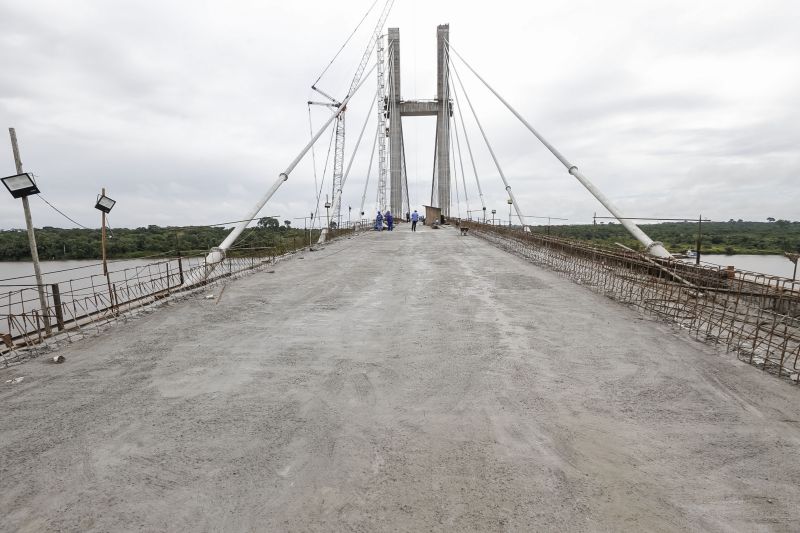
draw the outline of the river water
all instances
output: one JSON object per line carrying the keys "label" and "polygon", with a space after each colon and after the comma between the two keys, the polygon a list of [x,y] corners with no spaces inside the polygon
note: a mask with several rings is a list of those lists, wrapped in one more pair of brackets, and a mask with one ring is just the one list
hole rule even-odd
{"label": "river water", "polygon": [[792,279],[794,264],[784,256],[778,255],[725,255],[703,254],[700,259],[705,263],[710,263],[723,266],[734,265],[737,269],[767,274],[775,276],[779,276]]}
{"label": "river water", "polygon": [[[81,279],[96,275],[103,275],[102,262],[94,260],[74,260],[72,261],[41,261],[41,268],[43,275],[43,283],[48,284],[65,282],[72,279]],[[36,284],[31,262],[0,262],[0,293]],[[151,259],[134,259],[128,260],[112,261],[108,263],[108,269],[113,272],[129,268],[142,267],[155,261]]]}
{"label": "river water", "polygon": [[[152,259],[141,259],[114,261],[108,263],[109,277],[103,275],[102,263],[98,261],[43,261],[41,265],[48,304],[52,308],[56,303],[53,285],[58,284],[66,320],[71,316],[80,316],[103,308],[109,304],[109,290],[115,299],[120,299],[125,302],[179,285],[178,265],[176,260],[169,261],[165,258],[158,263]],[[26,313],[40,308],[32,262],[0,262],[0,330],[6,329],[16,336],[33,327],[33,321],[27,324],[24,320],[34,320]],[[185,273],[189,271],[190,266],[184,258]],[[16,323],[11,317],[17,317]]]}
{"label": "river water", "polygon": [[[791,278],[793,273],[794,264],[783,256],[777,255],[710,255],[702,255],[702,261],[723,266],[733,265],[738,269]],[[41,265],[45,284],[65,282],[71,279],[86,278],[92,275],[102,275],[102,264],[98,261],[42,261]],[[0,262],[0,294],[16,288],[11,285],[23,286],[35,284],[32,263],[28,262]],[[155,261],[151,259],[147,260],[135,259],[109,262],[109,271],[118,271],[128,268],[140,268]]]}

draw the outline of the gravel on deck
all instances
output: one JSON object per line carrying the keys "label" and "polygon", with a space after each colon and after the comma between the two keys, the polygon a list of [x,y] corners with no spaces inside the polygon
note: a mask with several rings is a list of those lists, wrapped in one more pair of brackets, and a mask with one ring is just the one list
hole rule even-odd
{"label": "gravel on deck", "polygon": [[411,231],[404,223],[394,232],[374,232],[333,243],[227,285],[221,299],[189,298],[63,348],[66,363],[54,366],[45,356],[0,372],[0,531],[661,531],[797,531],[800,525],[800,389],[718,352],[600,295],[453,229]]}

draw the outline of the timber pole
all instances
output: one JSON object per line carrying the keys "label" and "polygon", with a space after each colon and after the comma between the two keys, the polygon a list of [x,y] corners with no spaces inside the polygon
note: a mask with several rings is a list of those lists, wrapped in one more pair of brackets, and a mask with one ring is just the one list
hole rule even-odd
{"label": "timber pole", "polygon": [[[106,277],[108,277],[107,259],[106,248],[106,215],[105,211],[102,211],[101,226],[101,242],[102,254],[103,272]],[[105,188],[102,188],[101,193],[102,196],[105,196],[106,190]]]}
{"label": "timber pole", "polygon": [[[22,196],[22,200],[27,230],[31,256],[34,268],[35,277],[38,290],[41,313],[44,323],[46,335],[50,335],[51,331],[47,301],[42,276],[35,235],[29,203],[27,196]],[[12,148],[17,174],[21,174],[24,172],[17,141],[16,133],[14,128],[9,128]]]}

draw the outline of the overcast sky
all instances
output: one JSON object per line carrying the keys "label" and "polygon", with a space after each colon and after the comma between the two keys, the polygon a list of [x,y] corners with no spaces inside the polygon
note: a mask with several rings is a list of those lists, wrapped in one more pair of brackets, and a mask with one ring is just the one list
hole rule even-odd
{"label": "overcast sky", "polygon": [[[44,197],[83,225],[99,227],[99,213],[91,208],[102,186],[118,203],[111,215],[112,227],[206,224],[241,219],[310,138],[307,99],[320,99],[308,90],[373,0],[338,2],[238,1],[0,0],[0,175],[16,173],[6,127],[16,127],[25,170],[36,174]],[[397,0],[387,26],[400,27],[403,98],[432,98],[435,94],[436,24],[451,23],[451,44],[540,131],[630,216],[691,217],[701,213],[716,220],[782,218],[800,220],[800,3],[795,0],[727,0],[494,2]],[[526,215],[564,217],[571,223],[591,221],[592,213],[606,214],[602,208],[462,66],[462,78]],[[414,118],[404,121],[410,191],[414,206],[429,202],[435,118]],[[310,157],[304,160],[261,213],[285,219],[304,216],[315,208],[314,173]],[[342,98],[374,24],[373,14],[319,85]],[[488,208],[508,217],[503,185],[471,120],[469,128]],[[352,148],[367,111],[374,119],[374,81],[369,80],[348,109],[348,148]],[[362,145],[346,188],[343,205],[360,208],[370,150]],[[20,202],[0,193],[0,229],[24,227]],[[75,227],[37,199],[31,199],[36,226]],[[326,134],[316,147],[317,175],[320,180],[329,140]],[[474,177],[467,171],[470,208],[479,208]],[[319,128],[329,111],[312,109],[311,124]],[[374,170],[365,208],[371,212],[375,204]],[[458,209],[465,216],[464,190]]]}

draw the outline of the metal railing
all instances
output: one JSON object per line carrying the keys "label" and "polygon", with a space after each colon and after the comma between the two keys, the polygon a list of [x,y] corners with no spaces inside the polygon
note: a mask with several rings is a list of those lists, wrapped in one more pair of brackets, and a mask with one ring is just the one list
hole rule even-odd
{"label": "metal railing", "polygon": [[[44,285],[47,307],[42,309],[39,300],[38,285],[8,285],[0,287],[0,301],[0,361],[6,365],[21,361],[33,354],[37,346],[62,339],[69,341],[75,336],[80,337],[90,332],[99,332],[104,325],[136,310],[161,301],[176,294],[191,292],[268,267],[282,257],[292,254],[308,245],[307,239],[298,237],[278,246],[254,248],[231,248],[222,262],[212,265],[206,263],[207,250],[200,250],[136,266],[127,266],[114,269],[115,263],[110,263],[108,276],[101,273],[78,275],[70,279]],[[333,230],[332,237],[348,236],[357,231],[358,222]],[[51,331],[48,335],[45,325],[45,316],[49,321]],[[88,265],[82,268],[98,267]]]}
{"label": "metal railing", "polygon": [[800,282],[777,276],[709,264],[693,265],[673,259],[657,259],[635,251],[607,247],[526,231],[518,227],[501,227],[466,221],[469,226],[469,233],[567,277],[611,298],[632,306],[645,313],[673,323],[701,340],[721,345],[737,353],[740,359],[800,384]]}

